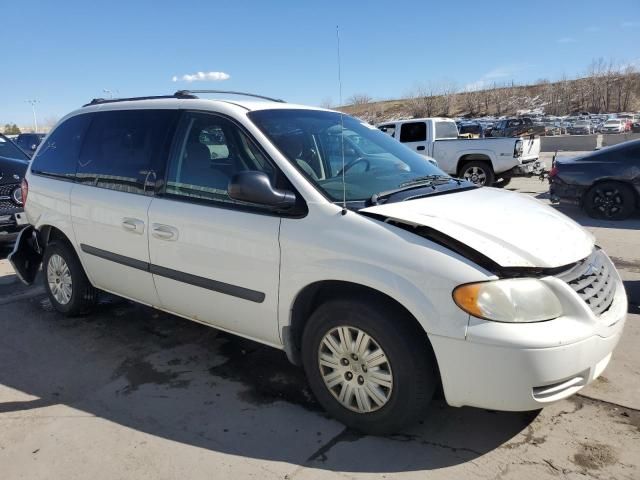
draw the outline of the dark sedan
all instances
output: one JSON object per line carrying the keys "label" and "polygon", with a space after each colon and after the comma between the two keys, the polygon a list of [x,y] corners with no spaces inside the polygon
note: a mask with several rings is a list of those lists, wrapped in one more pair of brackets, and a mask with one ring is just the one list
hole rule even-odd
{"label": "dark sedan", "polygon": [[21,188],[21,182],[27,169],[29,161],[29,156],[14,143],[4,135],[0,134],[0,243],[7,241],[13,240],[20,228],[16,219],[16,214],[23,212],[23,206]]}
{"label": "dark sedan", "polygon": [[640,206],[640,140],[635,140],[599,150],[584,156],[568,160],[556,161],[549,174],[551,200],[555,202],[570,203],[581,206],[591,217],[615,220],[622,220],[636,212]]}

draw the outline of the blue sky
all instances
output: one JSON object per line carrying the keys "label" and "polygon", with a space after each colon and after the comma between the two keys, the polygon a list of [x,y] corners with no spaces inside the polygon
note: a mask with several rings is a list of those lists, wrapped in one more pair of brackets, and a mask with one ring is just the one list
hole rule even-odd
{"label": "blue sky", "polygon": [[[26,99],[38,98],[37,111],[40,120],[62,116],[94,97],[104,96],[103,89],[117,90],[120,96],[162,94],[185,88],[211,88],[252,91],[314,106],[329,98],[337,105],[338,94],[335,26],[341,25],[343,99],[355,93],[366,93],[375,98],[399,98],[418,85],[454,83],[460,88],[500,82],[531,82],[541,78],[573,77],[585,71],[592,59],[599,57],[640,65],[640,0],[596,1],[469,1],[443,2],[391,0],[382,1],[328,0],[313,2],[277,0],[265,1],[150,1],[24,0],[3,5],[1,13],[2,74],[0,78],[0,123],[30,124],[32,115]],[[220,72],[229,76],[226,80],[185,81],[182,77],[199,72]]]}

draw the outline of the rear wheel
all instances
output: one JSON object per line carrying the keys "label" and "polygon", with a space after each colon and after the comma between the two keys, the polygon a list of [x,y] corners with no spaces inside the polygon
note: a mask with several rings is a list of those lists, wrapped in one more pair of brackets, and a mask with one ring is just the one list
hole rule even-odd
{"label": "rear wheel", "polygon": [[625,184],[617,182],[605,182],[592,186],[587,192],[584,199],[584,207],[589,216],[596,218],[612,220],[622,220],[627,218],[636,210],[636,197],[632,188]]}
{"label": "rear wheel", "polygon": [[43,277],[46,291],[53,306],[57,311],[67,316],[74,316],[88,312],[96,302],[97,291],[90,283],[73,249],[67,244],[63,242],[52,242],[46,246],[43,258]]}
{"label": "rear wheel", "polygon": [[461,168],[459,177],[480,186],[492,186],[495,180],[495,176],[492,167],[486,161],[470,161]]}
{"label": "rear wheel", "polygon": [[405,314],[383,302],[366,302],[346,300],[333,300],[321,305],[311,316],[303,334],[302,345],[303,364],[311,387],[320,404],[334,417],[349,427],[370,434],[386,434],[398,432],[401,428],[418,420],[430,402],[437,383],[435,361],[425,337],[414,330],[411,325],[402,318]]}
{"label": "rear wheel", "polygon": [[511,177],[504,177],[502,178],[501,178],[496,181],[493,186],[497,188],[503,188],[510,184],[511,181]]}

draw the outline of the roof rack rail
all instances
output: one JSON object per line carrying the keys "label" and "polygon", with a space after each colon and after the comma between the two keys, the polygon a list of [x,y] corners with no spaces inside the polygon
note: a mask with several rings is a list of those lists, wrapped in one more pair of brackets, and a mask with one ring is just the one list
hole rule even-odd
{"label": "roof rack rail", "polygon": [[147,96],[139,97],[117,98],[103,99],[105,98],[95,98],[83,106],[84,107],[101,104],[122,102],[129,101],[136,101],[158,99],[167,99],[171,98],[184,99],[199,99],[195,94],[207,93],[226,94],[246,96],[258,98],[281,103],[287,103],[283,100],[250,93],[243,92],[216,90],[180,90],[171,95]]}
{"label": "roof rack rail", "polygon": [[157,99],[180,98],[198,98],[193,95],[182,95],[182,92],[177,92],[172,95],[146,96],[139,97],[117,98],[111,98],[107,99],[101,98],[95,98],[88,103],[82,106],[84,107],[100,104],[110,103],[114,103],[128,101],[136,101]]}
{"label": "roof rack rail", "polygon": [[226,94],[253,97],[280,103],[286,103],[285,100],[273,98],[261,95],[244,92],[233,91],[217,90],[180,90],[174,93],[174,97],[187,98],[199,98],[194,95],[197,94],[209,93],[222,94]]}

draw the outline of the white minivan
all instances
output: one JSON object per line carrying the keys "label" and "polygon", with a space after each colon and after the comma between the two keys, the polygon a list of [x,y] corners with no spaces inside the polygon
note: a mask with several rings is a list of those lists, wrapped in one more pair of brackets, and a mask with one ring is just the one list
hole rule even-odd
{"label": "white minivan", "polygon": [[588,232],[560,213],[530,197],[453,178],[415,152],[358,119],[337,112],[266,100],[208,100],[184,91],[165,97],[95,101],[63,118],[38,148],[22,186],[28,227],[23,231],[10,258],[20,278],[30,284],[42,264],[45,289],[55,309],[68,316],[88,312],[102,290],[284,350],[291,361],[303,366],[314,394],[327,411],[353,429],[376,434],[395,432],[421,416],[439,385],[449,405],[504,410],[534,410],[577,392],[603,372],[622,333],[627,311],[625,290],[614,265]]}

